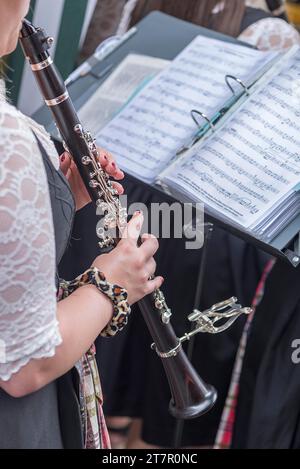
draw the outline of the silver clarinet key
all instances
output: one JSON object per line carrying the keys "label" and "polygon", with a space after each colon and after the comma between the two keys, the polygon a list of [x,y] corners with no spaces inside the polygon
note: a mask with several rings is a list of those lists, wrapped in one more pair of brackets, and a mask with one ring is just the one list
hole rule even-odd
{"label": "silver clarinet key", "polygon": [[[236,297],[230,297],[232,298],[216,304],[204,311],[194,310],[193,313],[188,316],[189,321],[196,324],[195,330],[198,332],[205,332],[213,334],[222,332],[229,328],[240,316],[244,314],[248,315],[252,313],[253,309],[249,307],[243,307],[236,302],[238,301]],[[218,326],[216,323],[222,323]]]}

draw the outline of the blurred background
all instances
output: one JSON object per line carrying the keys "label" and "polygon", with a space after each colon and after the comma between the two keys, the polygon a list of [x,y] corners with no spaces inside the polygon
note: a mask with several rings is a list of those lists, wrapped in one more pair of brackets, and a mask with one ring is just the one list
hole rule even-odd
{"label": "blurred background", "polygon": [[[64,78],[67,78],[78,64],[92,55],[96,47],[108,37],[116,34],[125,32],[126,24],[124,26],[124,11],[129,8],[131,3],[136,3],[136,0],[56,0],[52,2],[45,0],[32,0],[30,16],[34,24],[43,26],[49,34],[56,39],[53,50],[55,61]],[[37,92],[27,92],[34,89],[32,75],[27,67],[24,67],[24,60],[20,50],[18,50],[6,59],[6,65],[7,87],[10,93],[10,99],[24,112],[31,115],[41,106],[41,100]],[[290,19],[296,25],[300,24],[300,0],[291,0],[284,2],[280,0],[246,0],[247,5],[268,11],[272,10],[275,15],[281,16],[285,7]]]}

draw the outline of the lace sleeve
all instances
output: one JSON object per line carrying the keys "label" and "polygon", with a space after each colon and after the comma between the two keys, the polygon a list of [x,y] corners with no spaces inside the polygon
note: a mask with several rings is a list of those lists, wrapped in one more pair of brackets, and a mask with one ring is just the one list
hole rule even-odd
{"label": "lace sleeve", "polygon": [[300,45],[300,36],[296,29],[285,21],[278,18],[266,18],[258,21],[245,29],[239,37],[239,39],[248,43],[256,47],[261,50],[275,50],[282,51],[289,48],[295,44]]}
{"label": "lace sleeve", "polygon": [[4,102],[0,102],[0,379],[9,380],[12,374],[17,372],[32,359],[49,357],[55,355],[55,347],[61,343],[56,313],[55,268],[55,252],[53,222],[46,176],[38,146],[25,118],[16,109]]}

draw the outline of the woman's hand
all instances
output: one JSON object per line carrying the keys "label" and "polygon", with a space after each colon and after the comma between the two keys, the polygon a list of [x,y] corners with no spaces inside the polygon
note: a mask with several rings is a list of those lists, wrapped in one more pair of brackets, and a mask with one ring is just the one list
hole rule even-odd
{"label": "woman's hand", "polygon": [[142,245],[138,248],[137,243],[141,230],[143,222],[143,216],[141,212],[136,212],[132,219],[127,225],[123,233],[122,238],[117,247],[108,254],[104,254],[97,257],[93,264],[97,268],[104,273],[108,281],[118,285],[126,289],[128,293],[128,300],[129,304],[135,303],[161,286],[164,280],[162,277],[156,277],[150,280],[149,279],[154,276],[156,268],[156,263],[153,257],[158,248],[158,240],[152,235],[146,234],[142,236]]}
{"label": "woman's hand", "polygon": [[[60,157],[60,169],[67,178],[74,196],[76,204],[76,211],[82,208],[86,205],[91,202],[90,197],[77,168],[71,156],[68,152],[64,152]],[[108,152],[102,149],[98,148],[99,155],[98,159],[101,166],[108,175],[117,181],[124,179],[124,174],[117,166],[112,155]],[[120,195],[123,193],[123,186],[117,182],[113,182],[113,185]]]}

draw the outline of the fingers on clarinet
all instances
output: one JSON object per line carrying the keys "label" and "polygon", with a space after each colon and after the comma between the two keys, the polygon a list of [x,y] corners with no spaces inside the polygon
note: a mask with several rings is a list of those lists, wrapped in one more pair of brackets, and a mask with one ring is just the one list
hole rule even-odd
{"label": "fingers on clarinet", "polygon": [[124,174],[117,166],[115,162],[110,162],[105,168],[106,173],[110,176],[117,180],[121,180],[124,178]]}
{"label": "fingers on clarinet", "polygon": [[114,177],[113,175],[114,179],[119,180],[123,180],[125,176],[124,172],[118,168],[117,169],[117,170],[114,175]]}
{"label": "fingers on clarinet", "polygon": [[69,170],[71,165],[71,161],[72,161],[70,156],[68,152],[64,152],[60,157],[60,168],[64,175],[66,176],[68,171]]}
{"label": "fingers on clarinet", "polygon": [[102,149],[98,149],[99,155],[99,161],[102,167],[109,175],[109,176],[113,177],[117,180],[120,180],[124,178],[124,173],[119,168],[115,162],[115,160],[113,156],[108,152]]}
{"label": "fingers on clarinet", "polygon": [[157,239],[153,234],[149,233],[143,233],[141,237],[141,239],[143,243],[149,239],[153,239],[153,238]]}
{"label": "fingers on clarinet", "polygon": [[112,185],[114,188],[115,189],[116,189],[119,195],[122,195],[124,193],[124,189],[122,185],[116,182],[113,182]]}
{"label": "fingers on clarinet", "polygon": [[143,234],[142,237],[142,244],[140,248],[146,259],[153,257],[154,255],[157,251],[159,247],[159,243],[157,239],[154,235],[148,234]]}
{"label": "fingers on clarinet", "polygon": [[71,159],[70,166],[71,170],[75,170],[78,171],[78,169],[73,159]]}
{"label": "fingers on clarinet", "polygon": [[153,279],[148,281],[147,290],[147,294],[149,294],[156,290],[160,288],[164,282],[164,278],[160,276],[158,276]]}
{"label": "fingers on clarinet", "polygon": [[133,216],[126,226],[122,234],[122,238],[124,241],[131,240],[135,242],[136,243],[140,235],[144,219],[143,214],[142,212],[138,211],[139,212],[135,212]]}
{"label": "fingers on clarinet", "polygon": [[109,164],[112,159],[112,157],[104,150],[100,148],[98,148],[98,152],[99,154],[98,158],[101,166],[104,170],[108,164]]}

